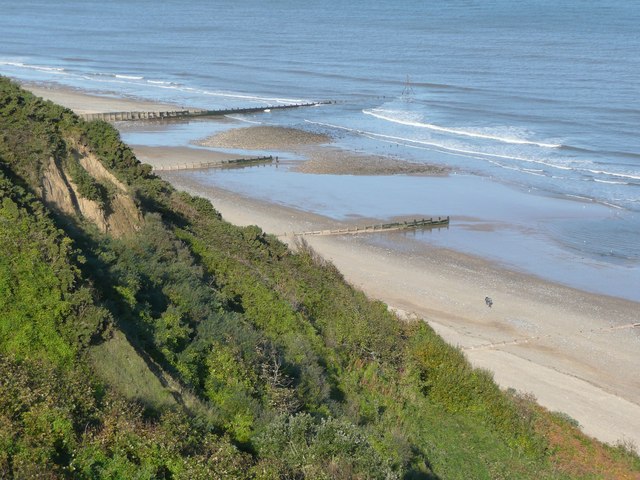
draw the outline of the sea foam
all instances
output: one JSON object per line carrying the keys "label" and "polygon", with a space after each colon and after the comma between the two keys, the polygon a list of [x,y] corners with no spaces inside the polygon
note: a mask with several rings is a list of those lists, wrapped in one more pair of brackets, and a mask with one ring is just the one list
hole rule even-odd
{"label": "sea foam", "polygon": [[476,138],[486,139],[511,144],[528,145],[532,145],[544,148],[561,148],[562,144],[557,144],[538,142],[531,140],[512,137],[508,137],[485,133],[475,130],[445,127],[429,123],[425,123],[408,119],[402,117],[405,112],[391,111],[392,110],[374,109],[368,110],[364,109],[362,113],[387,121],[404,125],[427,129],[439,132]]}

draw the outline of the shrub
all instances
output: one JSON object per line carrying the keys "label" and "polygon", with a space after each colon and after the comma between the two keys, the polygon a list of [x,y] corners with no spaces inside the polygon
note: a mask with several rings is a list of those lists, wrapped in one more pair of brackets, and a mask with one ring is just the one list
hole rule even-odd
{"label": "shrub", "polygon": [[257,438],[255,443],[262,458],[279,462],[287,469],[303,478],[326,479],[388,479],[401,478],[379,456],[359,429],[348,422],[330,418],[317,421],[307,414],[300,414],[292,416],[281,416],[274,420]]}

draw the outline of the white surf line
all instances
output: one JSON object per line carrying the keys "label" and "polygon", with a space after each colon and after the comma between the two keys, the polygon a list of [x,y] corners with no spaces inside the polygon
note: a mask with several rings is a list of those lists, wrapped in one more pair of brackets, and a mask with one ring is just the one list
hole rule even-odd
{"label": "white surf line", "polygon": [[[390,135],[374,133],[352,128],[331,124],[306,120],[305,118],[305,122],[322,126],[348,131],[365,137],[402,145],[411,146],[404,143],[405,142],[432,147],[436,150],[446,154],[462,156],[467,156],[485,161],[489,161],[488,157],[499,158],[543,165],[551,168],[568,171],[579,171],[572,167],[558,165],[540,160],[509,155],[505,155],[493,153],[488,153],[458,148],[450,147],[437,143]],[[391,142],[383,139],[393,140]],[[425,148],[423,147],[414,147],[417,148]]]}
{"label": "white surf line", "polygon": [[[539,142],[523,139],[502,137],[495,135],[487,134],[479,132],[472,132],[463,129],[449,128],[427,123],[398,119],[378,113],[374,110],[361,110],[365,115],[369,115],[387,121],[394,123],[437,131],[447,133],[452,133],[457,135],[498,141],[503,143],[527,145],[532,145],[547,148],[561,148],[562,144],[555,144]],[[387,110],[376,110],[379,112]]]}
{"label": "white surf line", "polygon": [[639,175],[635,175],[622,173],[610,172],[602,170],[585,169],[587,170],[585,171],[595,174],[599,174],[617,177],[620,178],[626,178],[634,180],[640,180],[640,176]]}
{"label": "white surf line", "polygon": [[232,119],[237,121],[251,124],[262,125],[268,125],[267,123],[258,121],[254,121],[230,115],[225,115],[226,118]]}

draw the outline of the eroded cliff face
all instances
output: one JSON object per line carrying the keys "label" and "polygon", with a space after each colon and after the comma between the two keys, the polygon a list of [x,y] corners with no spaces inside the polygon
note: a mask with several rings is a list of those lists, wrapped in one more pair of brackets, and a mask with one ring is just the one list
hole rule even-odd
{"label": "eroded cliff face", "polygon": [[136,205],[126,186],[115,177],[112,173],[107,170],[95,155],[83,147],[78,147],[79,164],[92,176],[97,180],[103,183],[110,184],[114,187],[115,192],[111,198],[109,211],[106,217],[106,231],[116,236],[120,236],[134,231],[138,231],[143,221],[142,214]]}
{"label": "eroded cliff face", "polygon": [[42,189],[41,194],[46,204],[55,208],[61,212],[70,215],[76,214],[78,210],[77,203],[68,179],[53,157],[50,157],[44,167],[42,172],[41,187]]}
{"label": "eroded cliff face", "polygon": [[97,180],[101,181],[105,181],[115,186],[121,192],[127,193],[127,187],[119,181],[113,174],[106,169],[93,153],[89,151],[84,147],[80,146],[75,149],[75,152],[78,156],[78,160],[84,169]]}
{"label": "eroded cliff face", "polygon": [[112,193],[109,199],[108,206],[104,207],[96,201],[85,198],[81,195],[77,186],[58,161],[51,156],[44,167],[41,182],[41,192],[44,202],[65,214],[79,216],[93,223],[103,232],[119,237],[138,230],[143,222],[142,215],[125,185],[103,166],[96,156],[81,146],[73,151],[79,163],[94,179],[107,186]]}

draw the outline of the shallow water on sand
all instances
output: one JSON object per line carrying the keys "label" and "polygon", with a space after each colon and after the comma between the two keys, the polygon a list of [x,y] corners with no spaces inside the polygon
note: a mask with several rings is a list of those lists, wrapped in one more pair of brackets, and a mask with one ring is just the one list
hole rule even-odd
{"label": "shallow water on sand", "polygon": [[[218,170],[188,171],[178,173],[181,177],[204,188],[213,187],[225,188],[258,199],[308,211],[346,222],[375,223],[396,218],[421,218],[452,216],[449,228],[376,235],[374,241],[388,248],[399,248],[398,237],[473,254],[494,260],[506,267],[586,290],[639,301],[640,271],[633,260],[601,261],[598,256],[584,256],[585,244],[575,249],[567,248],[558,238],[557,231],[591,222],[598,223],[620,221],[615,211],[599,204],[548,197],[539,197],[485,178],[469,175],[452,175],[448,177],[361,176],[311,175],[291,171],[288,165],[270,166]],[[582,242],[596,241],[583,231]]]}

